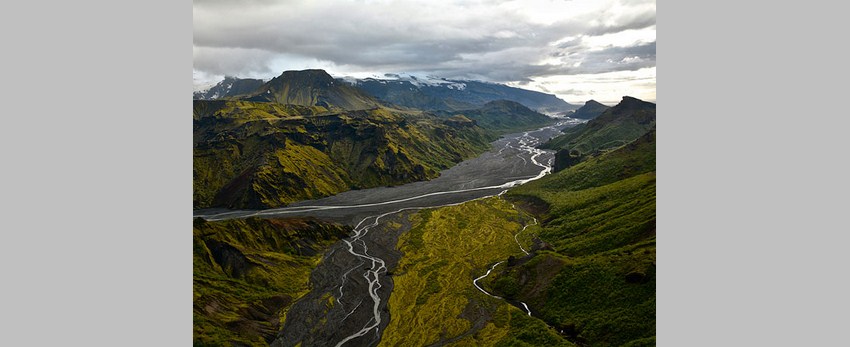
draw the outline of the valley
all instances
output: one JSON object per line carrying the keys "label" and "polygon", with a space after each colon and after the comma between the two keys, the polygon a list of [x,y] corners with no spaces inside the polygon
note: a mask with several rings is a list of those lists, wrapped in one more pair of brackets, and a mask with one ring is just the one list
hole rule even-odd
{"label": "valley", "polygon": [[514,101],[491,101],[474,109],[423,111],[385,103],[354,87],[340,85],[317,70],[287,72],[250,93],[195,101],[195,277],[195,342],[202,345],[311,346],[562,346],[655,345],[655,105],[627,97],[611,108],[591,101],[577,112],[592,120],[546,117]]}
{"label": "valley", "polygon": [[[194,216],[212,222],[248,218],[313,217],[354,225],[354,236],[330,247],[327,253],[311,276],[312,290],[290,308],[286,317],[300,317],[295,320],[287,320],[277,345],[287,346],[302,342],[306,345],[325,345],[338,343],[344,335],[348,337],[362,334],[346,345],[371,345],[372,337],[385,328],[389,320],[386,311],[387,301],[394,283],[385,274],[393,270],[402,256],[395,248],[398,238],[410,224],[406,219],[414,212],[421,209],[457,204],[499,194],[511,187],[540,178],[551,170],[552,153],[532,147],[560,133],[559,129],[576,124],[568,122],[560,122],[537,130],[509,135],[492,143],[492,149],[478,157],[466,161],[445,171],[436,179],[393,187],[383,187],[347,192],[323,199],[299,202],[283,208],[247,211],[201,210]],[[506,234],[516,248],[512,234]],[[330,298],[336,301],[332,306],[327,303]]]}

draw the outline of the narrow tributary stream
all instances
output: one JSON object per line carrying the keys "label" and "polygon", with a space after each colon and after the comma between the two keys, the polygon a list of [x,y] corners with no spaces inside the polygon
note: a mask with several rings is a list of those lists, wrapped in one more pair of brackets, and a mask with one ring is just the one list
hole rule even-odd
{"label": "narrow tributary stream", "polygon": [[[251,217],[310,216],[354,225],[353,235],[332,247],[311,275],[311,292],[304,296],[289,309],[281,334],[272,346],[293,346],[300,342],[304,346],[374,346],[380,339],[381,330],[388,324],[389,316],[386,304],[393,285],[387,270],[394,268],[401,255],[395,248],[399,234],[410,227],[405,217],[412,211],[454,205],[503,193],[508,189],[540,178],[551,173],[555,153],[533,147],[560,133],[561,129],[578,123],[573,121],[561,121],[556,124],[532,131],[507,135],[493,143],[494,149],[442,172],[440,177],[429,181],[417,182],[395,187],[384,187],[345,192],[328,198],[301,202],[282,208],[254,211],[206,210],[195,212],[195,216],[210,220],[220,220]],[[476,279],[473,284],[484,293],[491,295],[478,286],[477,281],[488,273]],[[388,221],[403,227],[390,228]],[[333,298],[334,304],[329,306],[326,298]],[[525,311],[531,314],[524,302]]]}

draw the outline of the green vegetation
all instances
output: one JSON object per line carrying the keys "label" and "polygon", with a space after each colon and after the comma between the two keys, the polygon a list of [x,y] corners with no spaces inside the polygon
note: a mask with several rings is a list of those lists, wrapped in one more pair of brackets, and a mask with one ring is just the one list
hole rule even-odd
{"label": "green vegetation", "polygon": [[489,102],[479,109],[435,115],[409,109],[395,109],[381,103],[358,88],[336,80],[322,70],[287,71],[251,92],[215,100],[195,100],[193,110],[193,166],[194,208],[224,207],[229,208],[270,208],[284,206],[293,202],[330,196],[347,190],[396,185],[435,178],[441,170],[486,151],[498,134],[538,127],[552,122],[551,118],[535,112],[515,102],[502,100]]}
{"label": "green vegetation", "polygon": [[646,102],[626,96],[619,104],[604,111],[601,115],[585,124],[565,130],[563,135],[554,138],[540,147],[557,150],[555,165],[555,171],[559,171],[582,161],[591,156],[596,156],[629,143],[644,134],[655,126],[655,104]]}
{"label": "green vegetation", "polygon": [[380,100],[397,105],[425,110],[459,111],[478,108],[489,102],[499,100],[508,100],[519,103],[538,112],[557,113],[578,108],[560,99],[554,95],[512,87],[501,84],[473,81],[447,81],[439,86],[420,83],[410,83],[417,81],[394,80],[382,80],[367,78],[357,82],[357,86]]}
{"label": "green vegetation", "polygon": [[481,108],[451,112],[440,112],[440,114],[459,114],[474,121],[483,128],[494,131],[501,134],[521,131],[539,128],[553,123],[553,119],[549,117],[534,111],[516,102],[505,100],[499,100],[486,103]]}
{"label": "green vegetation", "polygon": [[594,100],[588,100],[584,105],[569,116],[573,118],[586,119],[592,119],[597,117],[610,108]]}
{"label": "green vegetation", "polygon": [[524,259],[495,273],[485,285],[505,297],[526,302],[535,314],[576,342],[592,346],[654,345],[655,325],[655,128],[628,145],[592,158],[559,172],[511,190],[506,194],[506,198],[536,213],[541,221],[541,228],[535,232],[544,245],[528,259]]}
{"label": "green vegetation", "polygon": [[375,108],[381,105],[378,101],[358,88],[337,81],[324,70],[305,70],[301,71],[286,71],[258,88],[253,92],[239,98],[250,101],[267,102],[282,104],[291,104],[307,106],[322,106],[330,109],[343,110],[355,110]]}
{"label": "green vegetation", "polygon": [[[392,318],[382,333],[381,346],[421,346],[434,344],[460,346],[643,346],[655,344],[655,218],[655,105],[626,97],[621,103],[546,145],[559,150],[556,161],[562,170],[509,191],[503,198],[488,198],[454,206],[425,210],[411,216],[412,228],[400,237],[397,247],[404,255],[393,272],[394,289],[387,304]],[[194,207],[266,208],[335,194],[346,190],[399,184],[436,177],[440,170],[487,150],[496,133],[543,125],[544,117],[511,102],[493,102],[483,109],[434,115],[379,105],[353,87],[341,87],[321,73],[308,72],[308,79],[280,78],[265,85],[265,90],[239,100],[194,101]],[[347,234],[350,228],[309,219],[250,219],[218,222],[195,220],[193,234],[193,297],[194,341],[196,345],[267,345],[278,334],[290,305],[309,291],[309,277],[327,246]],[[497,262],[502,262],[478,285],[507,300],[487,296],[471,283]],[[330,309],[335,299],[326,294],[319,301]],[[513,305],[525,301],[534,317]],[[517,242],[532,253],[525,256]]]}
{"label": "green vegetation", "polygon": [[508,257],[523,255],[512,237],[530,218],[522,215],[509,204],[500,198],[490,198],[460,205],[424,211],[412,217],[413,227],[400,238],[398,247],[404,254],[393,276],[394,288],[389,300],[391,320],[382,337],[380,346],[422,346],[440,342],[459,346],[571,346],[541,321],[527,316],[519,309],[501,300],[486,295],[473,287],[473,279],[484,274],[491,265]]}
{"label": "green vegetation", "polygon": [[194,220],[193,235],[193,296],[194,344],[208,346],[229,346],[234,345],[267,346],[274,338],[282,325],[287,310],[294,301],[308,292],[310,271],[317,266],[326,247],[349,232],[350,228],[309,219],[264,219],[254,218],[216,222],[205,221],[199,218]]}
{"label": "green vegetation", "polygon": [[354,111],[332,112],[320,106],[304,106],[242,101],[196,101],[194,109],[194,207],[266,208],[283,206],[295,201],[324,197],[348,190],[401,184],[438,177],[439,171],[487,150],[495,135],[482,129],[465,117],[441,119],[425,114],[407,113],[381,108]]}

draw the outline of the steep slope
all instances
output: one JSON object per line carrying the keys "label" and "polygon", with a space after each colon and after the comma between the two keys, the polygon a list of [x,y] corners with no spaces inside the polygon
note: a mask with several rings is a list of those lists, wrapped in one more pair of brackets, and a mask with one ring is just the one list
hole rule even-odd
{"label": "steep slope", "polygon": [[440,170],[485,151],[495,136],[464,117],[444,119],[425,114],[401,113],[382,108],[352,111],[331,112],[320,106],[304,106],[242,101],[195,101],[194,116],[194,207],[265,208],[282,206],[295,201],[324,197],[348,190],[400,184],[437,177]]}
{"label": "steep slope", "polygon": [[655,345],[655,133],[654,129],[630,144],[541,179],[510,190],[505,197],[537,215],[541,225],[529,231],[536,246],[529,256],[507,260],[507,266],[497,271],[484,283],[485,287],[508,299],[525,302],[536,315],[565,334],[572,341],[587,346]]}
{"label": "steep slope", "polygon": [[[567,169],[512,189],[505,195],[509,201],[496,197],[422,211],[411,217],[411,229],[400,237],[397,247],[404,255],[392,273],[394,288],[389,301],[391,321],[384,330],[380,346],[424,346],[447,345],[492,346],[650,346],[655,344],[655,134],[654,128],[631,143]],[[533,212],[530,216],[514,206]]]}
{"label": "steep slope", "polygon": [[307,106],[319,106],[331,109],[358,110],[379,107],[380,103],[371,96],[357,88],[336,80],[323,70],[303,70],[301,71],[286,71],[261,86],[251,93],[241,99],[248,101],[269,102]]}
{"label": "steep slope", "polygon": [[419,78],[412,76],[389,75],[387,79],[377,79],[371,78],[353,81],[352,83],[380,100],[393,104],[427,110],[437,110],[454,111],[479,107],[491,101],[502,100],[508,100],[520,103],[534,110],[544,113],[558,113],[578,108],[562,100],[553,95],[506,86],[506,85],[476,81],[439,79],[435,78]]}
{"label": "steep slope", "polygon": [[349,227],[307,219],[251,219],[214,222],[195,219],[193,229],[193,341],[195,345],[214,345],[267,346],[276,337],[286,312],[293,302],[309,291],[309,275],[328,246],[351,231]]}
{"label": "steep slope", "polygon": [[[361,89],[380,100],[392,104],[424,110],[447,110],[470,109],[475,108],[477,105],[471,103],[459,101],[453,98],[444,98],[434,95],[433,88],[427,88],[423,89],[421,85],[414,84],[409,81],[401,80],[388,80],[368,78],[366,79],[347,82]],[[460,84],[455,85],[440,86],[437,88],[447,88],[452,89],[459,88]]]}
{"label": "steep slope", "polygon": [[573,118],[586,119],[592,119],[597,117],[604,112],[610,108],[610,107],[602,104],[594,100],[588,100],[584,105],[569,116]]}
{"label": "steep slope", "polygon": [[[472,345],[477,346],[589,346],[654,346],[655,332],[655,132],[651,131],[632,143],[568,169],[512,189],[506,195],[508,202],[497,197],[423,211],[411,217],[412,228],[400,238],[397,247],[404,255],[393,272],[394,289],[389,302],[391,321],[384,331],[380,346]],[[519,211],[509,202],[533,212],[534,216]],[[475,286],[480,286],[495,297],[482,292]]]}
{"label": "steep slope", "polygon": [[497,100],[486,103],[481,108],[451,112],[443,111],[438,111],[437,114],[448,115],[462,115],[476,122],[476,124],[486,129],[492,130],[498,133],[509,133],[538,128],[544,126],[553,122],[553,118],[534,111],[516,102],[505,100]]}
{"label": "steep slope", "polygon": [[565,130],[563,135],[554,138],[540,147],[557,150],[555,165],[555,170],[558,171],[580,162],[589,156],[597,155],[606,151],[619,147],[636,139],[654,127],[656,115],[656,105],[630,97],[624,96],[622,101],[617,105],[606,110],[596,118],[591,120],[584,124]]}
{"label": "steep slope", "polygon": [[198,100],[213,100],[221,98],[227,98],[250,93],[254,91],[258,88],[263,85],[263,81],[259,79],[243,79],[235,77],[227,76],[223,80],[209,89],[204,91],[200,91],[193,93],[193,99]]}

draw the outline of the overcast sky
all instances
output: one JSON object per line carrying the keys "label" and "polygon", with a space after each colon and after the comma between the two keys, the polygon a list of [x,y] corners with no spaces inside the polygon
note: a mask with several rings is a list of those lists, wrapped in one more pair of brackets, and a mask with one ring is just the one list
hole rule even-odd
{"label": "overcast sky", "polygon": [[656,0],[550,0],[486,1],[386,1],[359,0],[341,1],[193,0],[193,79],[196,86],[218,81],[225,75],[268,79],[279,75],[282,71],[321,68],[336,76],[366,77],[388,73],[405,73],[429,75],[447,78],[484,80],[550,93],[572,103],[583,104],[588,98],[613,105],[625,94],[649,101],[656,101]]}

